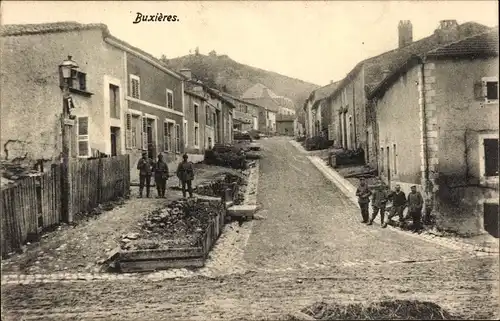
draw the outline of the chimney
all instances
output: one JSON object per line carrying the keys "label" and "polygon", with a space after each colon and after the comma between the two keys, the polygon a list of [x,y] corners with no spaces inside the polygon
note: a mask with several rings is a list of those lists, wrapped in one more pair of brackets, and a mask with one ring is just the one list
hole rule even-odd
{"label": "chimney", "polygon": [[435,30],[435,34],[437,35],[439,43],[441,44],[445,44],[456,41],[459,39],[458,25],[457,20],[441,20],[440,23],[439,27]]}
{"label": "chimney", "polygon": [[386,79],[390,74],[391,73],[390,70],[385,69],[385,70],[382,71],[382,76],[383,78],[381,79]]}
{"label": "chimney", "polygon": [[399,48],[405,47],[406,46],[412,43],[413,39],[412,26],[411,21],[407,20],[401,20],[399,23],[398,28],[399,44]]}
{"label": "chimney", "polygon": [[193,79],[192,78],[192,74],[191,70],[187,68],[184,68],[180,70],[180,73],[184,76],[189,80]]}
{"label": "chimney", "polygon": [[330,84],[333,84],[335,82],[332,80],[330,80]]}

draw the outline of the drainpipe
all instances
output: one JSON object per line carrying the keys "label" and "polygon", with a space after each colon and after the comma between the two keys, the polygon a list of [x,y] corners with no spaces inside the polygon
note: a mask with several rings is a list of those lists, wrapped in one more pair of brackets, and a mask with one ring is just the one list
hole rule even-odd
{"label": "drainpipe", "polygon": [[356,116],[355,99],[355,87],[354,82],[352,86],[353,100],[353,115],[354,139],[354,149],[357,149],[357,138],[356,121]]}
{"label": "drainpipe", "polygon": [[421,65],[421,77],[420,82],[422,86],[422,115],[423,119],[422,126],[423,144],[424,160],[425,178],[425,182],[424,191],[427,191],[428,182],[429,178],[429,170],[428,151],[427,144],[428,146],[427,137],[427,126],[426,109],[425,86],[425,73],[424,75],[425,69],[426,57],[424,56],[419,58]]}

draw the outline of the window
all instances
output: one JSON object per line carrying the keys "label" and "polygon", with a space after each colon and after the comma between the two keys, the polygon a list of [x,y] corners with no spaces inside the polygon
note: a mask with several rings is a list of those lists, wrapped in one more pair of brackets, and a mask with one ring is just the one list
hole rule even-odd
{"label": "window", "polygon": [[397,157],[396,148],[396,144],[393,144],[393,171],[396,176],[397,173]]}
{"label": "window", "polygon": [[176,152],[179,153],[180,153],[181,149],[181,133],[180,124],[176,124],[175,127],[176,132],[175,136],[176,144]]}
{"label": "window", "polygon": [[380,150],[380,171],[378,172],[383,173],[384,171],[384,149],[383,146]]}
{"label": "window", "polygon": [[199,108],[198,104],[194,104],[194,122],[197,123],[199,122],[198,116]]}
{"label": "window", "polygon": [[130,89],[131,97],[138,99],[140,99],[140,79],[138,76],[130,74]]}
{"label": "window", "polygon": [[166,92],[166,98],[167,108],[173,109],[174,107],[174,100],[173,91],[169,89],[167,89]]}
{"label": "window", "polygon": [[165,121],[164,124],[164,151],[167,151],[172,152],[176,151],[176,147],[175,126],[175,122]]}
{"label": "window", "polygon": [[498,103],[498,94],[499,96],[498,87],[498,77],[483,77],[481,82],[475,83],[474,87],[475,95],[476,100],[480,100],[486,103]]}
{"label": "window", "polygon": [[184,131],[184,146],[187,146],[188,144],[188,124],[187,120],[184,120],[183,124],[184,128],[183,127]]}
{"label": "window", "polygon": [[111,118],[120,119],[120,98],[119,87],[112,84],[110,84],[109,87],[109,91],[110,111],[110,116]]}
{"label": "window", "polygon": [[494,137],[494,135],[485,135],[481,137],[483,147],[480,145],[481,157],[481,176],[484,178],[494,178],[499,176],[498,168],[499,164],[498,159],[498,154],[499,150],[498,145],[499,143],[498,136]]}
{"label": "window", "polygon": [[82,91],[86,91],[86,74],[80,71],[76,70],[72,70],[71,73],[72,78],[70,79],[72,80],[69,85],[70,88]]}
{"label": "window", "polygon": [[140,139],[141,135],[137,134],[141,132],[141,125],[140,116],[136,115],[132,115],[132,124],[131,131],[132,141],[131,148],[136,149],[139,147],[137,146],[142,146],[142,142]]}
{"label": "window", "polygon": [[78,131],[78,156],[82,157],[86,157],[90,156],[89,136],[88,123],[88,117],[78,117],[77,121]]}
{"label": "window", "polygon": [[198,147],[199,145],[199,128],[197,124],[195,124],[194,129],[194,143],[195,147]]}
{"label": "window", "polygon": [[211,117],[211,112],[207,107],[206,110],[206,125],[208,126],[212,126],[211,123],[212,118]]}
{"label": "window", "polygon": [[126,149],[131,149],[132,147],[132,115],[129,113],[127,113],[126,116],[126,120],[125,145]]}

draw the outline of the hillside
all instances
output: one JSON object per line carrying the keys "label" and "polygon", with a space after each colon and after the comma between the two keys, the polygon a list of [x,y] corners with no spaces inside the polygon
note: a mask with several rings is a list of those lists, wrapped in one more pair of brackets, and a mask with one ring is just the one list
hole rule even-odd
{"label": "hillside", "polygon": [[171,69],[178,70],[184,68],[190,68],[194,74],[200,79],[210,82],[214,81],[220,89],[225,88],[230,93],[234,95],[241,95],[249,88],[259,82],[269,88],[278,95],[288,97],[294,101],[297,109],[301,109],[310,92],[319,86],[272,72],[253,67],[239,63],[233,60],[226,55],[197,55],[193,54],[186,56],[170,59],[166,62]]}

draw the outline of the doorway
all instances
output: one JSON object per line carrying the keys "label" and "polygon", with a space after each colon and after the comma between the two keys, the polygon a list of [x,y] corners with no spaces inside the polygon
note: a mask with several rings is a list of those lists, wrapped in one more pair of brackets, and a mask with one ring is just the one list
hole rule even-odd
{"label": "doorway", "polygon": [[391,176],[390,159],[390,150],[389,145],[386,150],[387,169],[387,183],[390,190],[391,187]]}
{"label": "doorway", "polygon": [[500,231],[499,222],[499,208],[498,204],[494,203],[484,203],[484,229],[491,235],[496,238],[499,238]]}
{"label": "doorway", "polygon": [[119,145],[120,147],[119,134],[120,128],[118,127],[111,127],[110,130],[111,134],[110,138],[111,144],[111,156],[116,156],[118,155]]}
{"label": "doorway", "polygon": [[147,122],[147,126],[146,130],[147,134],[147,147],[148,157],[152,159],[156,159],[155,143],[154,138],[154,120],[152,119],[148,119]]}

